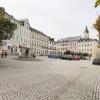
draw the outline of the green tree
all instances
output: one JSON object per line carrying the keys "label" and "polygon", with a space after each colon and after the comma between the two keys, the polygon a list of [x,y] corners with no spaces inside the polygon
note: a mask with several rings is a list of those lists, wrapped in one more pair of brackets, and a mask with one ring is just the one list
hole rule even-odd
{"label": "green tree", "polygon": [[14,23],[13,23],[9,20],[4,18],[0,18],[0,42],[1,44],[2,40],[10,39],[13,35],[14,31],[17,27],[18,26]]}
{"label": "green tree", "polygon": [[100,48],[100,16],[98,16],[98,20],[97,18],[95,25],[94,23],[94,26],[98,32],[99,45]]}
{"label": "green tree", "polygon": [[96,7],[100,5],[100,0],[96,0],[95,4],[95,8]]}

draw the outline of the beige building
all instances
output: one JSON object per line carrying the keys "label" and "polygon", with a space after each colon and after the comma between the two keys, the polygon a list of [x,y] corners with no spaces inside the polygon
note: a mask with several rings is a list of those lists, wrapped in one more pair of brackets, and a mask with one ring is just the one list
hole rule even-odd
{"label": "beige building", "polygon": [[84,37],[82,39],[82,36],[78,36],[65,38],[57,41],[56,44],[56,51],[61,55],[63,55],[65,51],[69,51],[67,50],[75,52],[87,53],[92,55],[92,58],[94,58],[94,54],[95,55],[98,44],[98,40],[97,39],[93,39],[89,38],[90,33],[89,32],[87,27],[86,26],[84,33],[83,32]]}
{"label": "beige building", "polygon": [[17,29],[15,30],[12,38],[8,40],[4,40],[3,43],[2,49],[5,49],[9,52],[7,53],[20,54],[18,53],[23,54],[24,54],[27,49],[29,51],[31,48],[31,43],[32,45],[31,40],[32,36],[29,23],[28,19],[19,20],[15,19],[11,14],[10,16],[7,12],[6,13],[4,8],[0,8],[0,11],[1,9],[4,13],[4,17],[8,19],[12,22],[16,24],[17,24]]}
{"label": "beige building", "polygon": [[74,37],[70,37],[60,40],[57,41],[56,45],[57,51],[61,54],[59,55],[63,55],[65,51],[69,51],[67,50],[75,52],[79,51],[78,50],[78,41],[81,37],[82,36],[78,36]]}
{"label": "beige building", "polygon": [[78,42],[78,52],[87,53],[92,55],[92,58],[94,58],[94,54],[95,55],[98,44],[98,40],[96,39],[91,39],[89,36],[90,34],[87,27],[86,28],[84,32],[84,38],[81,38]]}
{"label": "beige building", "polygon": [[39,55],[42,56],[48,55],[48,47],[49,41],[49,37],[43,33],[33,28],[31,28],[32,36],[32,52],[30,53],[34,53],[39,56]]}
{"label": "beige building", "polygon": [[94,51],[95,52],[98,45],[98,43],[97,39],[89,39],[81,38],[78,42],[78,52],[87,53],[92,55],[93,53],[94,55]]}
{"label": "beige building", "polygon": [[67,52],[68,48],[67,42],[66,42],[62,40],[58,40],[56,43],[56,53],[60,55],[63,55],[66,50]]}

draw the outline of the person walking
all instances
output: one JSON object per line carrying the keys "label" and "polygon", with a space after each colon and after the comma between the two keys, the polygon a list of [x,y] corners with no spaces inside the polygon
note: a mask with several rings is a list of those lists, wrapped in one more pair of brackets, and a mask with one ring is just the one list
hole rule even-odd
{"label": "person walking", "polygon": [[89,61],[91,59],[91,55],[89,53]]}
{"label": "person walking", "polygon": [[4,55],[5,53],[5,57],[6,59],[8,55],[6,49],[5,51]]}
{"label": "person walking", "polygon": [[2,50],[1,57],[2,58],[4,58],[4,50]]}
{"label": "person walking", "polygon": [[33,54],[33,58],[37,57],[36,56],[34,52]]}

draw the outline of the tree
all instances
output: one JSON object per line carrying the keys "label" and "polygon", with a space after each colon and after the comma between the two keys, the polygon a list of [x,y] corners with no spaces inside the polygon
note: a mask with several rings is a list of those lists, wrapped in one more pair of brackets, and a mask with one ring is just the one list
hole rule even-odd
{"label": "tree", "polygon": [[100,16],[98,16],[98,20],[97,18],[95,25],[94,23],[94,26],[98,32],[99,44],[99,48],[100,46]]}
{"label": "tree", "polygon": [[10,39],[13,35],[14,31],[17,27],[18,26],[14,23],[13,23],[9,20],[5,18],[0,18],[0,42],[1,44],[2,40]]}
{"label": "tree", "polygon": [[95,8],[96,7],[100,5],[100,0],[96,0],[95,4]]}
{"label": "tree", "polygon": [[65,50],[64,55],[72,53],[69,51],[70,50],[66,51]]}

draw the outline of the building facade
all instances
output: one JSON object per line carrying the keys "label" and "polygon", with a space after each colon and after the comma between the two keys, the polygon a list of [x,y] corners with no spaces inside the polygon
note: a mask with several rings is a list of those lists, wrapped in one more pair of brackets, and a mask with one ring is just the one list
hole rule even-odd
{"label": "building facade", "polygon": [[95,55],[98,44],[98,40],[97,39],[93,39],[89,37],[90,34],[88,28],[87,27],[87,25],[83,34],[84,36],[83,37],[81,36],[70,37],[59,40],[56,42],[56,51],[59,52],[60,55],[63,55],[65,51],[79,52],[83,53],[87,53],[92,55],[92,58],[94,58],[94,54]]}
{"label": "building facade", "polygon": [[54,38],[49,37],[49,41],[48,50],[48,55],[55,55],[56,53],[56,41],[55,43]]}
{"label": "building facade", "polygon": [[13,35],[11,39],[7,40],[3,40],[3,44],[2,49],[7,50],[8,53],[19,54],[19,53],[24,54],[26,50],[30,50],[31,48],[31,41],[32,37],[29,23],[28,19],[20,20],[15,19],[12,15],[9,15],[6,11],[5,13],[5,9],[1,8],[0,7],[0,11],[1,9],[3,13],[4,11],[4,17],[8,19],[12,22],[16,24],[17,25],[17,29],[15,30]]}
{"label": "building facade", "polygon": [[90,34],[88,29],[86,26],[84,33],[84,37],[79,40],[78,43],[78,52],[85,53],[87,53],[91,55],[92,57],[93,59],[96,52],[96,50],[98,46],[98,40],[97,39],[93,39],[89,37]]}
{"label": "building facade", "polygon": [[69,51],[78,52],[78,41],[81,37],[82,36],[77,36],[75,37],[70,37],[60,40],[57,41],[56,46],[57,50],[61,56],[62,55],[63,55],[65,51]]}
{"label": "building facade", "polygon": [[36,55],[40,55],[42,56],[50,54],[56,54],[63,55],[65,51],[69,51],[78,52],[87,53],[93,55],[97,52],[96,51],[98,45],[98,41],[96,39],[92,39],[88,36],[90,35],[88,28],[86,26],[84,33],[84,37],[80,36],[70,37],[59,40],[56,42],[55,43],[54,38],[51,38],[47,36],[47,35],[42,32],[35,29],[31,27],[30,26],[28,19],[24,19],[20,20],[15,19],[14,17],[6,12],[5,13],[5,9],[1,7],[0,10],[0,17],[4,17],[8,19],[12,22],[16,24],[17,25],[17,29],[15,30],[12,38],[8,40],[3,40],[3,45],[0,44],[0,50],[6,50],[9,52],[7,53],[19,54],[23,54],[27,51],[31,54],[35,53]]}
{"label": "building facade", "polygon": [[92,56],[96,51],[96,49],[98,45],[98,43],[97,39],[89,39],[81,38],[78,42],[78,52],[91,54]]}
{"label": "building facade", "polygon": [[49,41],[49,37],[43,33],[33,28],[31,28],[32,36],[32,53],[36,53],[34,54],[38,56],[41,55],[39,56],[44,56],[48,55],[48,47]]}

